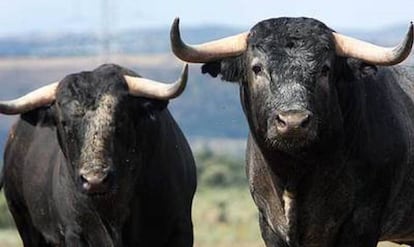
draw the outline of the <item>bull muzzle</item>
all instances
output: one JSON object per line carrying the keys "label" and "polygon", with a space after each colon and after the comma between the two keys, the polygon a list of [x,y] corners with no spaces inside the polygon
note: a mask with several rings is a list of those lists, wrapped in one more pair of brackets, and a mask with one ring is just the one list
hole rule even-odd
{"label": "bull muzzle", "polygon": [[81,187],[84,193],[91,194],[91,195],[96,194],[102,194],[110,192],[113,186],[113,174],[108,169],[104,169],[106,170],[87,172],[81,171],[80,174]]}
{"label": "bull muzzle", "polygon": [[287,111],[276,114],[274,125],[279,136],[286,137],[284,138],[291,137],[298,137],[307,135],[313,120],[311,112],[304,110],[306,111]]}

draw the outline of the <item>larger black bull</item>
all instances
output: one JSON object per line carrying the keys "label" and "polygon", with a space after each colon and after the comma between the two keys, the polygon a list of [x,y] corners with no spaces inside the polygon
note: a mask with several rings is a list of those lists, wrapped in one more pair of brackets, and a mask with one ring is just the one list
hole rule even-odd
{"label": "larger black bull", "polygon": [[196,184],[194,160],[185,138],[167,108],[168,100],[182,94],[187,78],[187,66],[177,83],[167,85],[141,78],[131,71],[115,65],[103,65],[93,71],[74,74],[65,77],[62,81],[44,87],[13,101],[0,102],[0,112],[8,114],[22,114],[10,133],[4,157],[3,182],[6,198],[25,246],[82,246],[87,247],[124,246],[191,247],[193,242],[191,207]]}
{"label": "larger black bull", "polygon": [[223,80],[239,83],[241,100],[250,129],[247,151],[247,172],[252,196],[259,210],[262,235],[267,246],[298,246],[374,247],[380,239],[408,243],[414,240],[414,68],[400,66],[388,67],[403,61],[410,52],[413,40],[413,29],[412,24],[404,41],[397,47],[388,49],[376,46],[336,33],[319,21],[307,18],[277,18],[263,21],[254,26],[249,32],[216,41],[195,46],[186,45],[180,38],[177,19],[174,23],[171,32],[172,49],[183,61],[203,63],[202,72],[215,76],[221,74]]}

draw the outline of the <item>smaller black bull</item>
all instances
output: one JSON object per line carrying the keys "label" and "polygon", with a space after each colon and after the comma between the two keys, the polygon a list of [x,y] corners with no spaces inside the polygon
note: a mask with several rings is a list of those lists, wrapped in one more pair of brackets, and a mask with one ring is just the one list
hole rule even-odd
{"label": "smaller black bull", "polygon": [[250,31],[224,39],[195,46],[186,45],[180,38],[177,19],[171,30],[172,49],[178,57],[187,62],[204,63],[201,70],[213,76],[221,75],[223,80],[239,83],[242,104],[250,129],[247,151],[247,172],[251,193],[260,213],[260,227],[267,247],[374,247],[380,239],[406,243],[414,243],[414,68],[407,66],[393,66],[404,60],[410,53],[413,41],[413,25],[401,44],[393,48],[384,48],[338,34],[319,21],[308,18],[278,18],[263,21],[255,25]]}
{"label": "smaller black bull", "polygon": [[41,88],[13,101],[0,102],[0,112],[7,114],[21,114],[20,118],[11,130],[4,156],[3,183],[7,201],[25,247],[44,246],[127,247],[190,247],[193,243],[191,209],[196,183],[194,159],[186,140],[167,108],[169,99],[179,96],[185,88],[188,70],[186,66],[179,80],[173,84],[164,84],[142,78],[130,70],[114,65],[103,65],[90,72],[83,72],[66,76],[62,81]]}

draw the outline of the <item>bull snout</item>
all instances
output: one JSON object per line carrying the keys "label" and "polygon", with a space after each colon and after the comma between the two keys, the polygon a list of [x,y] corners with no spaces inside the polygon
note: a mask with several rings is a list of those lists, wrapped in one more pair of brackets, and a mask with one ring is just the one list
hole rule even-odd
{"label": "bull snout", "polygon": [[304,135],[308,132],[310,124],[312,120],[312,114],[308,111],[288,111],[282,112],[276,115],[276,125],[277,131],[280,135],[285,136],[293,136]]}
{"label": "bull snout", "polygon": [[100,194],[105,193],[109,191],[112,185],[112,176],[111,172],[107,171],[103,171],[105,172],[93,173],[81,173],[80,176],[83,191],[89,194]]}

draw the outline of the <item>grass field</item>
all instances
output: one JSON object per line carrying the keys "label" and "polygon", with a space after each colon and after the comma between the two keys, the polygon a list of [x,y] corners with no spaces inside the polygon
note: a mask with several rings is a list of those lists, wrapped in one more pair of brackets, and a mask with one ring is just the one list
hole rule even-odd
{"label": "grass field", "polygon": [[[196,195],[193,208],[195,236],[195,247],[265,247],[260,237],[257,219],[257,212],[248,192],[246,189],[234,188],[228,189],[217,189],[199,190]],[[0,247],[22,247],[21,241],[14,229],[0,231]],[[394,247],[399,245],[384,242],[378,245],[380,247]]]}
{"label": "grass field", "polygon": [[[232,188],[230,189],[202,190],[198,191],[195,199],[193,212],[194,216],[195,240],[195,247],[266,247],[261,239],[260,234],[257,217],[257,211],[248,191],[243,188]],[[377,247],[398,247],[398,245],[387,242],[382,242]]]}

